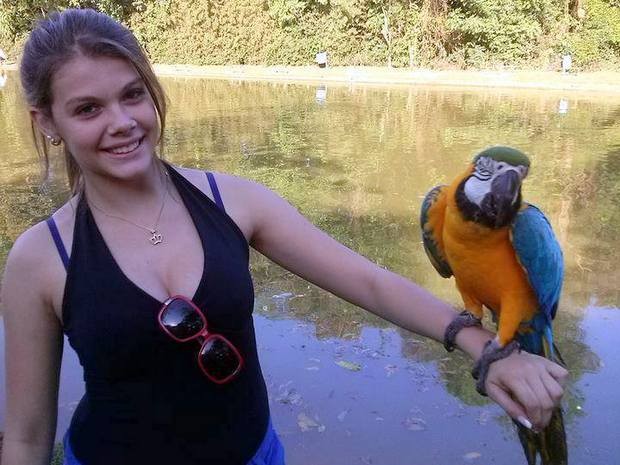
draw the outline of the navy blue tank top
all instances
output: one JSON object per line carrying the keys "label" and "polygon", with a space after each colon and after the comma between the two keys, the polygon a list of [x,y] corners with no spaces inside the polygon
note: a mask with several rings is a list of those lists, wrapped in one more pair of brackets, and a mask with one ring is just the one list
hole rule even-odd
{"label": "navy blue tank top", "polygon": [[[218,206],[174,169],[167,166],[170,176],[191,216],[200,237],[204,253],[203,275],[195,295],[190,297],[206,316],[210,331],[224,334],[239,350],[246,361],[242,371],[230,384],[216,385],[203,375],[196,361],[198,343],[177,343],[161,330],[157,322],[157,313],[163,304],[129,280],[116,263],[101,234],[83,195],[77,207],[72,252],[67,259],[67,276],[62,312],[65,332],[83,367],[86,391],[74,414],[69,431],[70,444],[77,459],[85,465],[160,464],[165,465],[246,464],[255,453],[267,429],[269,418],[268,398],[257,355],[252,315],[254,299],[253,286],[249,270],[249,251],[247,241],[233,220]],[[216,201],[221,202],[214,179],[209,178]]]}

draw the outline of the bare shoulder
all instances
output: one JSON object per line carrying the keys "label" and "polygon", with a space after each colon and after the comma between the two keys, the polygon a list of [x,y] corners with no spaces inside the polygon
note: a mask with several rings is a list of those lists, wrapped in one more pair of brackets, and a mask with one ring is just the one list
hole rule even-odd
{"label": "bare shoulder", "polygon": [[245,188],[257,188],[268,189],[259,183],[243,177],[227,173],[210,170],[206,171],[199,169],[182,167],[174,165],[174,169],[194,185],[210,196],[211,196],[211,191],[206,173],[209,172],[213,175],[220,191],[228,189]]}
{"label": "bare shoulder", "polygon": [[[75,224],[76,211],[79,200],[79,196],[74,196],[57,210],[52,216],[53,220],[57,227],[63,243],[68,253],[71,251],[73,239],[73,232]],[[49,234],[49,227],[44,229],[48,229]]]}
{"label": "bare shoulder", "polygon": [[50,293],[45,292],[46,284],[49,280],[47,275],[48,271],[50,252],[50,245],[49,231],[45,223],[41,222],[33,226],[18,237],[9,253],[6,263],[3,280],[1,301],[4,303],[11,300],[8,296],[15,295],[36,295],[43,301],[49,301]]}
{"label": "bare shoulder", "polygon": [[[268,189],[260,184],[246,178],[221,172],[209,171],[213,176],[216,182],[220,194],[228,196],[237,193],[241,195],[247,194],[258,189]],[[175,166],[175,169],[184,177],[213,200],[213,193],[209,184],[206,172],[202,170]]]}
{"label": "bare shoulder", "polygon": [[[34,225],[21,234],[14,243],[7,258],[3,279],[1,302],[11,299],[10,295],[25,296],[37,300],[56,311],[60,306],[65,279],[65,271],[58,251],[46,222],[42,221]],[[68,203],[54,214],[54,219],[65,247],[69,251],[71,246],[74,217],[70,204]]]}
{"label": "bare shoulder", "polygon": [[187,180],[209,197],[213,200],[210,190],[208,186],[208,181],[205,172],[201,170],[197,169],[182,167],[175,165],[172,167]]}
{"label": "bare shoulder", "polygon": [[[261,184],[243,177],[220,172],[212,172],[214,178],[226,212],[236,223],[249,241],[253,235],[261,212],[280,197]],[[204,171],[185,168],[177,168],[177,171],[214,201],[214,195]]]}
{"label": "bare shoulder", "polygon": [[22,270],[33,273],[46,261],[45,257],[49,255],[49,243],[51,240],[49,229],[45,222],[40,222],[31,227],[21,234],[15,241],[7,259],[7,270],[13,271]]}

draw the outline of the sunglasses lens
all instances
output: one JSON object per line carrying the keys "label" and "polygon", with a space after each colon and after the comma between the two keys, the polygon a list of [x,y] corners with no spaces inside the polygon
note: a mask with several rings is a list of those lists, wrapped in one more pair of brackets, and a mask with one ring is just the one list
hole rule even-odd
{"label": "sunglasses lens", "polygon": [[203,320],[197,310],[188,303],[181,299],[174,299],[167,305],[165,310],[161,313],[160,320],[161,324],[175,337],[179,339],[187,339],[200,333],[204,326]]}
{"label": "sunglasses lens", "polygon": [[241,360],[229,341],[221,337],[211,336],[204,344],[199,354],[200,362],[204,371],[216,380],[224,380],[235,374],[241,367]]}

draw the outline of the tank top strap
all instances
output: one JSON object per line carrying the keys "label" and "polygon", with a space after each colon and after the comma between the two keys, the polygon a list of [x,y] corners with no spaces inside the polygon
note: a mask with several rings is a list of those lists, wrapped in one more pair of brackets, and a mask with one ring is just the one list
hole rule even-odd
{"label": "tank top strap", "polygon": [[222,201],[216,181],[213,173],[207,171],[206,174],[216,205],[224,212],[226,211]]}
{"label": "tank top strap", "polygon": [[66,270],[68,270],[70,260],[65,247],[60,236],[56,223],[51,215],[46,221],[46,223],[49,229],[61,259]]}

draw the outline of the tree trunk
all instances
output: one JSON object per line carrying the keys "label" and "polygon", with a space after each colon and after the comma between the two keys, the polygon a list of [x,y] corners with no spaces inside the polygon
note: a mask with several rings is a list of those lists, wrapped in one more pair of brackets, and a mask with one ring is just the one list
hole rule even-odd
{"label": "tree trunk", "polygon": [[584,0],[568,0],[568,8],[570,16],[578,20],[583,20],[585,12],[584,7]]}
{"label": "tree trunk", "polygon": [[389,12],[382,6],[382,10],[384,21],[382,29],[382,33],[383,37],[386,42],[388,48],[387,65],[388,67],[392,67],[392,34],[390,29],[389,20]]}

